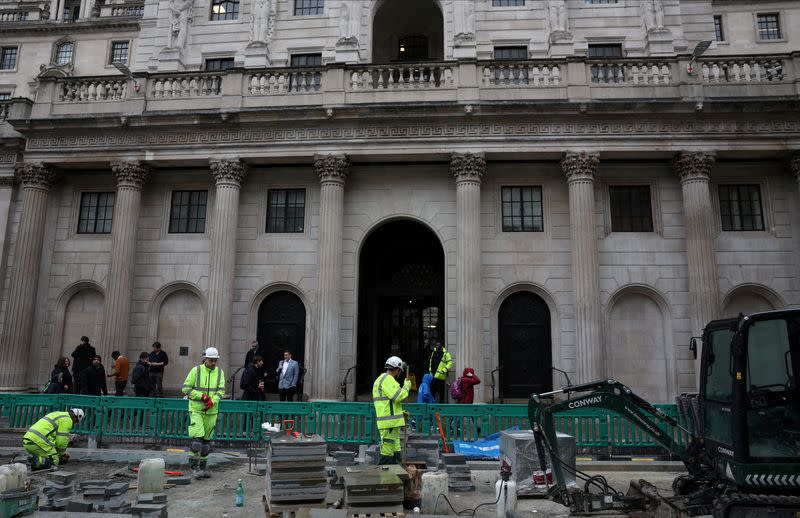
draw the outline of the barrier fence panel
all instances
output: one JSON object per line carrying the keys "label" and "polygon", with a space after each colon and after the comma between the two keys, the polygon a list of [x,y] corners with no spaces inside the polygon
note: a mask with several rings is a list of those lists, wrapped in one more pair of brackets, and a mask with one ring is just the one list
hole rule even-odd
{"label": "barrier fence panel", "polygon": [[316,433],[316,417],[313,413],[313,408],[312,403],[306,402],[268,402],[259,404],[263,412],[261,422],[282,423],[282,429],[284,429],[283,423],[287,421],[292,421],[291,425],[294,427],[294,431],[304,434],[311,434]]}
{"label": "barrier fence panel", "polygon": [[335,442],[358,443],[373,443],[375,429],[374,412],[371,404],[340,402],[319,402],[311,404],[316,418],[316,432],[329,441]]}
{"label": "barrier fence panel", "polygon": [[155,437],[157,420],[156,400],[151,398],[137,397],[121,397],[107,396],[100,398],[100,418],[99,431],[104,436],[110,436],[128,439],[141,439]]}
{"label": "barrier fence panel", "polygon": [[10,398],[10,403],[8,412],[9,428],[28,428],[46,414],[59,409],[59,400],[57,395],[39,394],[13,394]]}
{"label": "barrier fence panel", "polygon": [[219,413],[215,433],[215,439],[223,441],[242,442],[250,442],[255,440],[260,437],[261,413],[258,402],[252,401],[221,401],[219,408]]}
{"label": "barrier fence panel", "polygon": [[188,439],[188,426],[189,422],[188,401],[183,399],[161,398],[155,399],[156,417],[156,432],[155,437],[163,439]]}

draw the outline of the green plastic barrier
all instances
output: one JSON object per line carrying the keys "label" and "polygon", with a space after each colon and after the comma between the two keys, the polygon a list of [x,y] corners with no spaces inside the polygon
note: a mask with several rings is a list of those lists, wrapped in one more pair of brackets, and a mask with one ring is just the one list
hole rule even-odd
{"label": "green plastic barrier", "polygon": [[111,436],[127,438],[139,438],[152,437],[156,435],[157,412],[155,399],[142,397],[120,397],[109,396],[100,398],[100,431],[103,436]]}
{"label": "green plastic barrier", "polygon": [[59,409],[59,396],[55,395],[41,394],[12,394],[10,400],[8,415],[9,427],[13,428],[26,429],[46,414]]}
{"label": "green plastic barrier", "polygon": [[71,408],[79,408],[83,410],[85,415],[84,419],[72,428],[72,433],[90,435],[97,435],[101,428],[103,413],[102,401],[103,397],[84,395],[62,394],[55,396],[49,396],[57,398],[58,402],[58,410],[67,410]]}
{"label": "green plastic barrier", "polygon": [[[306,402],[266,402],[260,404],[263,412],[261,422],[280,423],[291,420],[293,423],[294,431],[304,434],[311,434],[316,433],[316,417],[313,411],[312,403]],[[285,428],[282,424],[282,429]]]}
{"label": "green plastic barrier", "polygon": [[219,413],[214,438],[218,440],[237,442],[249,442],[257,440],[260,434],[261,415],[261,410],[258,402],[250,401],[220,401]]}
{"label": "green plastic barrier", "polygon": [[183,399],[167,398],[155,398],[156,417],[155,430],[155,436],[159,438],[170,439],[188,439],[188,428],[189,422],[188,401]]}
{"label": "green plastic barrier", "polygon": [[375,424],[374,411],[371,404],[340,402],[318,402],[312,404],[312,411],[316,416],[316,433],[322,436],[329,441],[347,443],[374,443]]}

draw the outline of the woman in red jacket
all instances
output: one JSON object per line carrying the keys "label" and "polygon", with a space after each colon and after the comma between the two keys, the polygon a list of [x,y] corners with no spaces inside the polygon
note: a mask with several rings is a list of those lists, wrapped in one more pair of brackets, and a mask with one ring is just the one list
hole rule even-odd
{"label": "woman in red jacket", "polygon": [[468,367],[464,369],[462,376],[459,380],[459,384],[462,396],[457,402],[459,404],[472,404],[474,401],[474,386],[479,384],[482,382],[471,367]]}

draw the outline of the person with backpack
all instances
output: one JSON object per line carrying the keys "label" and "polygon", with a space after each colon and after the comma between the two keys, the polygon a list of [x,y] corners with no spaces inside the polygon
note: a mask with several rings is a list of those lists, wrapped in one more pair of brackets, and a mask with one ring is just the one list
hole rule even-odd
{"label": "person with backpack", "polygon": [[455,400],[457,404],[474,404],[474,387],[482,382],[480,379],[475,373],[473,368],[468,367],[463,370],[462,376],[457,379],[451,386],[451,397]]}

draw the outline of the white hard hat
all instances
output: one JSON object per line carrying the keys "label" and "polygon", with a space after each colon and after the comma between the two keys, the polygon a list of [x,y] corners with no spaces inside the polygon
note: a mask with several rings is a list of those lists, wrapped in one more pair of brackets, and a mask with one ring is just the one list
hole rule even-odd
{"label": "white hard hat", "polygon": [[400,358],[396,356],[391,356],[391,357],[387,359],[385,364],[385,368],[389,368],[396,369],[402,368],[403,363],[401,359],[402,358]]}
{"label": "white hard hat", "polygon": [[214,347],[209,347],[205,350],[204,354],[204,358],[214,359],[218,359],[220,358],[219,351]]}
{"label": "white hard hat", "polygon": [[69,410],[69,413],[78,420],[78,422],[82,421],[84,419],[85,415],[83,410],[79,408],[73,408]]}

